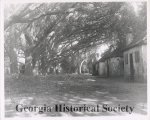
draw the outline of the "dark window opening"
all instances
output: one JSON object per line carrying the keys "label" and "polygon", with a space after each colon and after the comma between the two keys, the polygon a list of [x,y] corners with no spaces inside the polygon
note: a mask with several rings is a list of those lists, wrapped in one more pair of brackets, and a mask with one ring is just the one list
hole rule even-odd
{"label": "dark window opening", "polygon": [[128,64],[128,54],[126,54],[125,57],[125,64]]}

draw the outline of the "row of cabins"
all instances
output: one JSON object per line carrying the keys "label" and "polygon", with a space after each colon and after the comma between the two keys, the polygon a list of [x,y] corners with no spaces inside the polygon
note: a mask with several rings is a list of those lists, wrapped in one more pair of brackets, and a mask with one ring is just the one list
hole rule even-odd
{"label": "row of cabins", "polygon": [[102,77],[117,77],[124,76],[125,80],[141,82],[146,82],[147,78],[147,39],[145,36],[143,39],[136,41],[131,41],[125,48],[121,49],[116,49],[112,51],[109,51],[105,52],[105,53],[99,61],[97,61],[96,66],[95,66],[99,76]]}

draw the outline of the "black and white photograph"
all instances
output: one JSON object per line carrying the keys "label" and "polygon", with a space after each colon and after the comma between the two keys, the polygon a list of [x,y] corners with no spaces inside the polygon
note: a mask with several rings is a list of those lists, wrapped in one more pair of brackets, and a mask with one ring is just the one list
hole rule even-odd
{"label": "black and white photograph", "polygon": [[4,11],[3,15],[4,23],[3,27],[4,43],[4,114],[4,118],[29,118],[40,117],[44,118],[61,117],[91,117],[89,118],[110,116],[108,117],[121,116],[148,116],[148,102],[147,89],[148,89],[147,72],[147,1],[111,1],[71,2],[52,2],[8,3],[4,5]]}

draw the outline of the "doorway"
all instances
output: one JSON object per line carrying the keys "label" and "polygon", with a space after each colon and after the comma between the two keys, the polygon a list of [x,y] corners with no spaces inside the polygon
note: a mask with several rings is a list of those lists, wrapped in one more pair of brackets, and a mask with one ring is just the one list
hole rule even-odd
{"label": "doorway", "polygon": [[130,77],[133,81],[134,77],[134,71],[135,73],[134,69],[133,58],[133,54],[131,52],[130,57]]}

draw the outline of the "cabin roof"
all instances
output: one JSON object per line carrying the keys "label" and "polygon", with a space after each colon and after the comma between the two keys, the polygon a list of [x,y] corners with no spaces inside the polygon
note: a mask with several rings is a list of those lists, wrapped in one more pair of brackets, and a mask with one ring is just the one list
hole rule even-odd
{"label": "cabin roof", "polygon": [[123,55],[122,50],[120,49],[116,49],[112,51],[109,50],[104,53],[102,57],[99,61],[99,62],[103,62],[107,59],[115,57],[122,57]]}
{"label": "cabin roof", "polygon": [[147,37],[145,36],[144,38],[137,41],[134,41],[123,49],[123,51],[125,51],[138,46],[145,45],[147,44]]}

